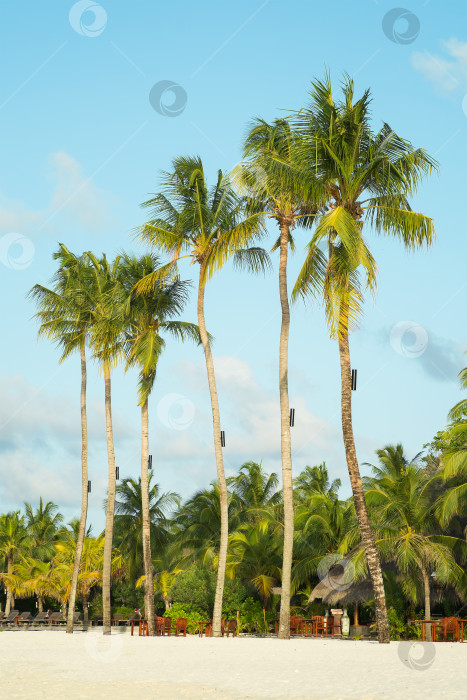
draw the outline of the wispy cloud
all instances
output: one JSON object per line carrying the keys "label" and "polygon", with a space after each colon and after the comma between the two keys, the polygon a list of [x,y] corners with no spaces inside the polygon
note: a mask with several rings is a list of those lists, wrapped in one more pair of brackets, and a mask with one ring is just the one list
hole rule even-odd
{"label": "wispy cloud", "polygon": [[434,54],[427,52],[414,52],[411,59],[413,68],[419,72],[441,92],[447,94],[467,85],[467,42],[462,42],[455,38],[451,38],[443,43],[444,51],[442,55]]}

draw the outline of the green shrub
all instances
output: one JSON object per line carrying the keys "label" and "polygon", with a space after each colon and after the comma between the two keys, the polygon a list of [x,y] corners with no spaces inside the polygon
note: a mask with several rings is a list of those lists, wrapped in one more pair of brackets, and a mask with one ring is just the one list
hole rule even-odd
{"label": "green shrub", "polygon": [[191,634],[197,634],[199,628],[197,622],[206,619],[206,615],[194,606],[190,605],[185,606],[179,603],[174,603],[171,608],[164,613],[164,617],[170,617],[174,623],[177,618],[187,618],[187,631]]}

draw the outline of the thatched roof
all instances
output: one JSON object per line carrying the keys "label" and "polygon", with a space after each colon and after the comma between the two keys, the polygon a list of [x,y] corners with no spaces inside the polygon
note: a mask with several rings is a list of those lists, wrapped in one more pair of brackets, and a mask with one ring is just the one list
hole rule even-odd
{"label": "thatched roof", "polygon": [[355,570],[351,561],[343,558],[342,563],[338,562],[332,566],[326,574],[313,590],[309,598],[309,603],[319,599],[330,606],[334,606],[339,603],[344,606],[349,604],[365,602],[373,598],[373,590],[371,582],[367,574],[357,582],[355,579]]}

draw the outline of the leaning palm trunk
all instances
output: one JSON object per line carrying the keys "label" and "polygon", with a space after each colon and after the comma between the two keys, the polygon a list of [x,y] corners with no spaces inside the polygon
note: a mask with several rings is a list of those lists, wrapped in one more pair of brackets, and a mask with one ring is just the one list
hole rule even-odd
{"label": "leaning palm trunk", "polygon": [[[10,588],[6,585],[7,596],[6,600],[5,613],[6,618],[9,614],[13,604],[14,607],[14,601],[13,594]],[[7,571],[9,577],[12,573],[13,561],[13,555],[11,551],[9,551],[7,557]]]}
{"label": "leaning palm trunk", "polygon": [[109,363],[105,361],[104,366],[105,394],[105,409],[108,462],[108,495],[107,499],[105,533],[102,588],[103,600],[103,635],[111,634],[111,593],[110,595],[113,539],[114,513],[115,506],[116,488],[115,456],[114,451],[111,405],[111,376]]}
{"label": "leaning palm trunk", "polygon": [[204,310],[204,296],[205,286],[203,280],[204,268],[201,264],[199,282],[197,311],[198,315],[198,324],[205,355],[207,373],[212,409],[214,444],[218,482],[219,486],[221,526],[216,589],[213,613],[212,633],[215,638],[221,636],[222,609],[228,541],[228,499],[222,452],[220,416],[213,360],[205,323]]}
{"label": "leaning palm trunk", "polygon": [[[427,571],[423,565],[421,568],[423,580],[424,590],[424,597],[425,617],[426,621],[431,619],[431,611],[430,588],[430,577]],[[428,642],[432,641],[432,629],[430,624],[425,625],[426,630],[426,634],[425,638]]]}
{"label": "leaning palm trunk", "polygon": [[84,338],[80,346],[81,364],[81,424],[82,446],[81,454],[82,458],[82,498],[81,513],[73,569],[70,592],[69,603],[69,608],[66,629],[66,633],[73,633],[73,617],[75,605],[80,565],[84,542],[86,526],[88,501],[88,478],[87,455],[87,428],[86,395],[87,371],[86,364],[85,343]]}
{"label": "leaning palm trunk", "polygon": [[143,555],[145,578],[145,606],[146,618],[148,621],[148,636],[155,636],[154,592],[153,585],[153,572],[151,552],[150,531],[149,492],[148,457],[148,402],[147,398],[141,408],[142,430],[141,461],[141,481],[142,515]]}
{"label": "leaning palm trunk", "polygon": [[291,576],[293,549],[294,523],[293,489],[292,470],[290,424],[288,386],[288,347],[290,320],[290,314],[287,289],[287,250],[289,234],[289,225],[281,222],[280,229],[280,245],[279,286],[282,317],[280,340],[279,365],[279,380],[281,427],[281,449],[284,517],[284,529],[281,600],[278,638],[285,639],[290,639],[290,610]]}
{"label": "leaning palm trunk", "polygon": [[380,561],[373,532],[370,523],[357,458],[352,425],[351,392],[351,371],[348,333],[345,330],[339,338],[339,347],[341,371],[341,400],[342,426],[347,465],[353,494],[354,504],[374,593],[378,639],[380,643],[389,643],[390,639],[383,579]]}

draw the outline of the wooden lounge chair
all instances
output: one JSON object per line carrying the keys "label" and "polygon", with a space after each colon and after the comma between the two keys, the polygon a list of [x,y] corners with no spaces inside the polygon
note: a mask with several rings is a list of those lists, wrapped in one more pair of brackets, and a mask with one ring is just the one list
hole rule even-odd
{"label": "wooden lounge chair", "polygon": [[13,611],[10,611],[9,615],[5,617],[2,621],[2,625],[8,626],[8,625],[17,623],[16,622],[16,618],[20,615],[20,611],[16,610],[11,610]]}
{"label": "wooden lounge chair", "polygon": [[63,616],[62,612],[54,612],[49,616],[48,620],[50,624],[50,626],[57,625],[66,624],[66,620]]}
{"label": "wooden lounge chair", "polygon": [[21,613],[16,619],[16,625],[32,623],[31,622],[33,618],[31,616],[31,612],[26,611],[26,612]]}
{"label": "wooden lounge chair", "polygon": [[1,622],[1,621],[3,618],[5,614],[4,611],[0,611],[0,624]]}
{"label": "wooden lounge chair", "polygon": [[95,625],[103,624],[103,616],[101,615],[97,615],[92,618],[92,623],[93,627]]}
{"label": "wooden lounge chair", "polygon": [[126,622],[123,614],[121,613],[116,613],[113,618],[112,621],[113,626],[119,626],[119,625],[121,622],[125,623]]}
{"label": "wooden lounge chair", "polygon": [[178,636],[179,632],[183,632],[183,636],[186,637],[187,629],[187,622],[188,622],[187,618],[178,618],[176,619],[175,630],[175,635]]}
{"label": "wooden lounge chair", "polygon": [[48,612],[46,611],[41,611],[43,612],[38,612],[35,617],[31,618],[30,621],[31,624],[44,624],[48,622]]}

